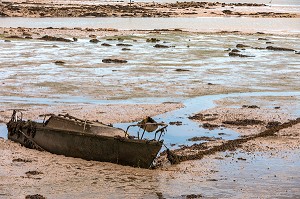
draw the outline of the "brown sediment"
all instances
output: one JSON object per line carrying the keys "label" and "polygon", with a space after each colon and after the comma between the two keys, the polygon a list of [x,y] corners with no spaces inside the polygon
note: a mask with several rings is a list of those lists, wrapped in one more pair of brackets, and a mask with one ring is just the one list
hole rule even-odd
{"label": "brown sediment", "polygon": [[188,141],[211,141],[220,140],[221,138],[212,137],[202,136],[200,137],[193,137],[188,139]]}
{"label": "brown sediment", "polygon": [[253,125],[257,125],[264,124],[264,122],[260,120],[250,119],[244,119],[242,120],[228,121],[224,121],[221,123],[226,124],[233,125],[242,126]]}
{"label": "brown sediment", "polygon": [[184,161],[192,160],[201,159],[206,156],[214,154],[218,152],[231,151],[233,151],[241,147],[241,144],[257,138],[259,138],[271,136],[275,136],[275,132],[276,133],[281,130],[284,129],[291,127],[299,123],[300,123],[300,118],[298,118],[294,120],[291,120],[280,125],[275,126],[262,132],[255,135],[247,136],[238,139],[232,140],[227,141],[220,145],[214,146],[206,150],[202,150],[203,148],[202,144],[195,144],[191,147],[195,150],[199,149],[203,151],[198,151],[197,153],[189,155],[177,155],[176,153],[180,152],[181,150],[180,149],[172,151],[168,150],[167,151],[167,156],[171,164],[177,164]]}

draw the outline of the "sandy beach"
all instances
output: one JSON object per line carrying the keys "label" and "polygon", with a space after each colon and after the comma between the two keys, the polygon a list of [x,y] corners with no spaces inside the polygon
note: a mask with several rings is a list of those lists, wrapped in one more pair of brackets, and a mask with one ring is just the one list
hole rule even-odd
{"label": "sandy beach", "polygon": [[[279,131],[275,136],[254,139],[241,145],[236,151],[226,151],[206,156],[200,160],[185,161],[175,165],[166,162],[163,167],[152,170],[135,168],[106,163],[71,158],[25,148],[9,140],[0,139],[1,161],[1,198],[23,198],[27,195],[39,194],[47,198],[65,198],[72,197],[95,198],[117,198],[121,197],[132,198],[177,198],[202,197],[206,198],[217,197],[225,198],[256,197],[263,196],[267,198],[278,197],[298,198],[299,174],[298,169],[299,163],[299,124]],[[217,108],[207,110],[201,114],[218,114],[218,119],[212,122],[220,125],[223,120],[243,119],[249,113],[248,119],[255,118],[265,122],[272,121],[284,122],[295,117],[288,116],[284,110],[272,109],[261,107],[258,112],[250,108],[231,108],[221,103]],[[266,128],[261,125],[252,125],[240,128],[230,125],[225,128],[233,128],[243,135],[248,135],[250,131],[255,134]],[[102,106],[102,110],[108,108],[113,118],[105,121],[114,122],[119,112],[108,106]],[[143,113],[133,112],[138,117],[150,114],[149,110]],[[132,112],[132,107],[124,104],[121,109]],[[206,145],[211,146],[218,145],[220,141],[211,141]],[[257,184],[268,189],[263,188],[258,189]],[[81,111],[74,112],[80,115]],[[65,107],[69,112],[71,110]],[[192,148],[193,153],[196,150]]]}
{"label": "sandy beach", "polygon": [[[0,134],[0,198],[169,198],[299,198],[300,170],[299,53],[299,33],[283,30],[277,33],[264,32],[252,24],[247,24],[254,27],[252,32],[230,31],[188,31],[179,29],[131,30],[93,26],[85,27],[5,27],[0,26]],[[161,121],[169,121],[171,139],[166,136],[166,146],[172,146],[172,153],[177,161],[169,162],[164,146],[152,169],[143,169],[102,162],[90,161],[29,149],[7,139],[5,125],[10,119],[13,109],[22,110],[24,119],[40,120],[39,115],[48,113],[73,115],[83,119],[96,120],[109,124],[138,122],[147,116],[156,117]],[[256,3],[164,2],[135,2],[131,5],[125,2],[65,1],[0,1],[0,17],[40,18],[45,20],[57,17],[92,18],[102,17],[151,18],[243,17],[250,18],[299,18],[300,11],[291,6]],[[191,124],[195,126],[192,132],[172,132],[177,126],[182,128]],[[172,140],[172,136],[187,137],[185,141]],[[234,138],[229,132],[234,132],[238,137]],[[201,96],[205,101],[199,103]]]}

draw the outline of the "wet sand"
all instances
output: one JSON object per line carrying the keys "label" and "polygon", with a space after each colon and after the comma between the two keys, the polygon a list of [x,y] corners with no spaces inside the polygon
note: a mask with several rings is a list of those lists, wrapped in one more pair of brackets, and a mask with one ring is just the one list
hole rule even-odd
{"label": "wet sand", "polygon": [[[280,197],[295,198],[299,197],[299,173],[300,159],[299,136],[300,124],[282,130],[275,136],[255,139],[245,143],[236,151],[226,151],[207,156],[200,160],[186,161],[176,165],[167,164],[154,170],[133,168],[107,163],[88,161],[56,155],[25,148],[16,143],[6,140],[0,139],[1,163],[0,168],[0,193],[2,198],[23,198],[27,195],[40,194],[48,198],[66,198],[71,197],[94,198],[118,198],[122,197],[131,198],[187,198],[191,197],[218,198],[264,197],[269,198]],[[250,108],[231,108],[225,105],[230,99],[224,101],[218,107],[202,112],[204,114],[218,113],[218,118],[223,118],[219,121],[232,119],[231,114],[236,119],[242,112],[242,115],[248,114],[255,118],[268,121],[274,119],[280,122],[295,118],[295,116],[288,116],[283,104],[278,103],[284,108],[276,112],[272,109],[260,105],[261,110],[256,113]],[[262,130],[262,126],[247,126],[258,133]],[[237,132],[248,134],[248,131],[241,128]],[[131,110],[131,106],[123,105],[124,109]],[[209,145],[215,145],[217,141],[211,141]],[[109,112],[114,116],[118,117],[117,113]],[[245,104],[235,103],[240,106]]]}

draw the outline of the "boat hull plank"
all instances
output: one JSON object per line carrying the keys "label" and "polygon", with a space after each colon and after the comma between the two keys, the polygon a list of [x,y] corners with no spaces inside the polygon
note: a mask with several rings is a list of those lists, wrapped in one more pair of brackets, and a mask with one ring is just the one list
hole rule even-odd
{"label": "boat hull plank", "polygon": [[[144,168],[149,168],[162,146],[162,142],[156,141],[152,141],[129,139],[125,137],[121,137],[117,136],[113,137],[89,134],[84,133],[54,129],[45,127],[40,124],[38,124],[35,130],[36,131],[34,136],[29,134],[31,141],[43,149],[52,153],[71,157],[80,158],[88,160],[92,160],[108,162]],[[11,133],[14,131],[10,131],[8,137],[10,139],[20,143],[25,146],[29,147],[33,144],[28,141],[28,137],[21,133]],[[22,128],[22,132],[31,132],[26,128]]]}

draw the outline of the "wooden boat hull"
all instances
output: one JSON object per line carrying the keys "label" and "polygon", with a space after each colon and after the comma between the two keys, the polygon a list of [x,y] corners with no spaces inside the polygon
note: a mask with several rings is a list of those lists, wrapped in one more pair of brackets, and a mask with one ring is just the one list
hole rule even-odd
{"label": "wooden boat hull", "polygon": [[149,168],[156,157],[162,146],[162,142],[153,140],[154,141],[131,139],[124,137],[115,136],[115,137],[106,136],[89,134],[78,132],[56,129],[46,127],[39,123],[35,123],[34,131],[29,127],[25,125],[19,125],[15,122],[10,121],[8,124],[8,139],[18,142],[27,147],[34,148],[37,146],[46,151],[56,154],[85,159],[88,160],[92,160],[115,163],[123,165],[145,168]]}

